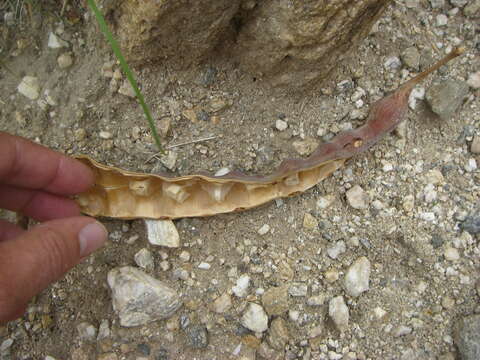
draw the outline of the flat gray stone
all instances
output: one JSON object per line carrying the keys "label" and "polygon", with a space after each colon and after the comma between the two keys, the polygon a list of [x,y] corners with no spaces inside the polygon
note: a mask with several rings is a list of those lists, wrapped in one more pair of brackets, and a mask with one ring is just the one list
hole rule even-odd
{"label": "flat gray stone", "polygon": [[476,360],[480,359],[480,315],[470,315],[472,316],[467,316],[459,320],[456,324],[454,330],[454,342],[458,348],[461,360]]}
{"label": "flat gray stone", "polygon": [[463,81],[453,80],[447,80],[443,82],[433,85],[427,90],[426,99],[432,111],[442,118],[447,119],[453,116],[461,106],[465,98],[468,96],[469,88],[468,84]]}

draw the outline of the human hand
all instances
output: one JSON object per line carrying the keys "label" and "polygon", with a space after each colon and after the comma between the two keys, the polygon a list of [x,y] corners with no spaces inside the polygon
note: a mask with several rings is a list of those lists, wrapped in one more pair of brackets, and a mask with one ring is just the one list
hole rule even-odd
{"label": "human hand", "polygon": [[0,324],[22,316],[30,299],[49,285],[63,276],[67,271],[78,263],[85,257],[103,245],[107,237],[106,229],[92,218],[81,216],[76,202],[66,197],[86,190],[93,185],[94,177],[91,171],[78,161],[21,138],[0,132],[0,208],[16,211],[43,222],[27,231],[0,219]]}

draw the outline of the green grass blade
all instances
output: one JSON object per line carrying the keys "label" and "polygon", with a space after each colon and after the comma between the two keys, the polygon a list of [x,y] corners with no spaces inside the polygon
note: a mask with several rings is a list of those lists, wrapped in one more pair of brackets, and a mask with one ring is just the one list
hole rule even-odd
{"label": "green grass blade", "polygon": [[148,107],[145,102],[144,98],[138,87],[136,80],[125,59],[116,40],[110,31],[102,13],[98,8],[94,0],[87,0],[90,7],[96,18],[101,30],[107,39],[115,55],[119,61],[122,69],[131,85],[141,106],[148,121],[151,132],[157,146],[160,152],[164,154],[164,152],[155,124]]}

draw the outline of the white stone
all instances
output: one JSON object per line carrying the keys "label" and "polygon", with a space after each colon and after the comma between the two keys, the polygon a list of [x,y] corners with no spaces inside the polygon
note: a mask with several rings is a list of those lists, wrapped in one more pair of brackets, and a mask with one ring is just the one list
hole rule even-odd
{"label": "white stone", "polygon": [[48,47],[53,49],[57,49],[65,47],[68,47],[69,45],[67,42],[57,36],[55,33],[51,32],[49,35],[48,42]]}
{"label": "white stone", "polygon": [[393,165],[390,163],[385,163],[383,166],[383,171],[385,172],[389,172],[393,170]]}
{"label": "white stone", "polygon": [[190,253],[184,250],[184,251],[181,252],[179,256],[179,259],[184,262],[188,262],[189,261],[191,257]]}
{"label": "white stone", "polygon": [[438,14],[436,18],[436,26],[440,27],[443,26],[447,25],[448,21],[448,17],[447,16],[443,14]]}
{"label": "white stone", "polygon": [[365,257],[360,257],[349,267],[346,273],[344,282],[345,288],[346,293],[351,296],[356,297],[369,289],[369,285],[370,267],[371,269],[370,261]]}
{"label": "white stone", "polygon": [[342,240],[335,242],[334,244],[328,247],[327,248],[327,253],[329,257],[333,259],[337,259],[339,255],[340,255],[346,251],[346,246],[344,241]]}
{"label": "white stone", "polygon": [[248,290],[250,283],[250,278],[248,275],[244,274],[237,279],[236,284],[236,285],[232,287],[232,290],[234,294],[238,297],[246,297],[248,294]]}
{"label": "white stone", "polygon": [[92,324],[85,322],[83,322],[78,325],[77,326],[77,331],[80,339],[86,341],[91,341],[95,340],[97,334],[97,330]]}
{"label": "white stone", "polygon": [[101,321],[99,328],[97,337],[97,341],[105,339],[110,337],[111,331],[110,332],[109,321],[106,319],[105,319]]}
{"label": "white stone", "polygon": [[468,78],[467,83],[471,88],[475,89],[479,89],[480,87],[480,71],[476,71],[478,72],[472,73],[470,74]]}
{"label": "white stone", "polygon": [[99,137],[102,139],[107,140],[107,139],[111,139],[113,138],[113,134],[107,131],[100,131],[99,133]]}
{"label": "white stone", "polygon": [[205,262],[201,262],[198,266],[199,269],[206,270],[208,270],[212,267],[211,266],[210,264]]}
{"label": "white stone", "polygon": [[264,235],[267,234],[270,230],[270,226],[268,224],[264,224],[258,231],[259,236],[260,235]]}
{"label": "white stone", "polygon": [[248,307],[241,319],[241,324],[248,329],[254,332],[262,333],[268,329],[268,317],[264,310],[262,306],[254,303],[249,303]]}
{"label": "white stone", "polygon": [[475,135],[473,139],[471,144],[470,151],[474,154],[480,154],[480,137],[479,135]]}
{"label": "white stone", "polygon": [[296,310],[290,310],[288,311],[289,319],[293,322],[297,322],[299,320],[300,316],[300,312]]}
{"label": "white stone", "polygon": [[142,268],[148,270],[152,270],[154,267],[154,262],[153,257],[151,253],[148,249],[144,248],[143,248],[137,252],[134,256],[134,260],[137,265]]}
{"label": "white stone", "polygon": [[25,76],[20,83],[17,88],[18,92],[31,100],[37,100],[40,94],[40,87],[39,83],[38,78],[30,76]]}
{"label": "white stone", "polygon": [[346,193],[347,200],[350,205],[351,206],[355,209],[364,209],[368,208],[369,198],[368,194],[358,185],[355,185],[355,186],[348,190]]}
{"label": "white stone", "polygon": [[446,260],[454,262],[459,260],[460,259],[460,255],[458,250],[456,248],[450,247],[446,247],[444,251],[444,256]]}
{"label": "white stone", "polygon": [[324,209],[328,208],[333,202],[335,199],[336,198],[332,195],[328,195],[321,197],[318,199],[316,204],[318,208],[323,210]]}
{"label": "white stone", "polygon": [[130,327],[141,325],[154,321],[168,318],[174,314],[182,304],[177,292],[169,287],[164,283],[148,275],[139,269],[128,266],[112,269],[108,274],[107,280],[112,292],[113,309],[119,316],[121,326]]}
{"label": "white stone", "polygon": [[148,241],[153,245],[163,246],[171,248],[178,248],[180,245],[180,238],[177,230],[172,220],[159,220],[145,219],[145,223],[147,228]]}
{"label": "white stone", "polygon": [[343,296],[338,296],[331,299],[329,303],[329,316],[333,321],[338,330],[342,332],[347,330],[349,321],[349,310],[344,300]]}
{"label": "white stone", "polygon": [[417,102],[417,100],[423,100],[425,97],[425,88],[421,87],[415,87],[410,94],[408,102],[410,109],[415,110]]}
{"label": "white stone", "polygon": [[408,213],[413,211],[415,204],[415,200],[414,195],[410,194],[406,196],[405,196],[403,200],[402,205],[405,211]]}
{"label": "white stone", "polygon": [[468,172],[472,172],[476,170],[477,168],[477,163],[475,159],[474,158],[470,158],[465,166],[465,170]]}
{"label": "white stone", "polygon": [[404,336],[409,334],[412,332],[412,328],[404,325],[400,325],[393,331],[393,335],[396,337]]}
{"label": "white stone", "polygon": [[308,285],[306,284],[298,283],[294,283],[289,287],[288,292],[292,297],[304,297],[307,295],[308,291]]}
{"label": "white stone", "polygon": [[277,120],[276,121],[275,126],[278,131],[283,131],[287,129],[288,127],[288,123],[280,119]]}
{"label": "white stone", "polygon": [[387,313],[386,311],[379,307],[376,307],[373,311],[376,318],[379,319],[383,318]]}

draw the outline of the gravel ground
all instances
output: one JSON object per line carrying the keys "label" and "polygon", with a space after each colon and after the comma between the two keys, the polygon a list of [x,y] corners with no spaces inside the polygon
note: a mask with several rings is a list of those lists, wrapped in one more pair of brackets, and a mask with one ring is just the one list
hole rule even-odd
{"label": "gravel ground", "polygon": [[[0,359],[156,359],[480,359],[480,272],[480,169],[480,73],[479,0],[401,0],[391,6],[371,32],[354,58],[339,67],[330,82],[301,93],[276,90],[240,71],[223,58],[179,73],[158,65],[136,71],[147,101],[151,106],[166,145],[172,146],[168,158],[152,157],[156,152],[140,108],[135,102],[115,61],[88,19],[78,23],[73,9],[62,20],[47,11],[41,24],[2,13],[3,58],[0,69],[0,129],[29,138],[68,154],[86,154],[102,162],[137,171],[187,174],[201,170],[216,171],[224,166],[253,173],[268,173],[285,158],[302,154],[313,144],[330,139],[335,133],[361,125],[371,104],[457,45],[466,46],[466,54],[443,68],[415,90],[406,122],[371,151],[347,162],[345,166],[311,190],[293,198],[278,200],[248,212],[179,220],[173,224],[154,222],[147,233],[144,220],[124,221],[101,218],[111,232],[109,244],[33,300],[25,317],[0,328]],[[144,298],[122,292],[122,287],[140,288]]]}

